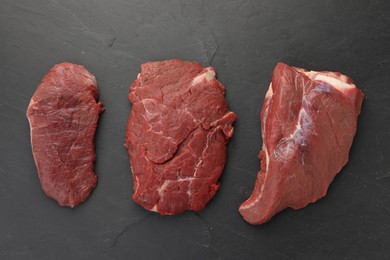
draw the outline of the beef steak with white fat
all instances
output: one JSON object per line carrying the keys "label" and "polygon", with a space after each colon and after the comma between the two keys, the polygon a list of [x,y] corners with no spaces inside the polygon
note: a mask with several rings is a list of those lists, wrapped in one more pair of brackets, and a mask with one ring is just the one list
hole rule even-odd
{"label": "beef steak with white fat", "polygon": [[263,145],[259,155],[261,166],[252,195],[241,205],[239,210],[245,220],[252,224],[260,224],[265,222],[282,210],[289,207],[298,209],[325,196],[328,188],[335,176],[347,162],[350,148],[356,131],[357,121],[364,95],[353,83],[351,79],[346,76],[336,72],[325,72],[307,71],[303,69],[291,67],[279,62],[272,75],[272,81],[265,98],[261,114]]}
{"label": "beef steak with white fat", "polygon": [[43,79],[32,98],[27,110],[27,116],[30,124],[32,149],[40,180],[43,189],[46,194],[54,199],[62,206],[74,207],[88,198],[91,192],[96,185],[97,179],[94,170],[95,153],[94,148],[94,137],[99,115],[103,110],[101,102],[97,103],[98,91],[95,77],[82,66],[70,63],[62,63],[53,67]]}
{"label": "beef steak with white fat", "polygon": [[226,146],[233,133],[232,124],[236,117],[234,113],[228,111],[227,103],[224,97],[225,87],[215,79],[215,71],[212,67],[204,68],[199,63],[174,60],[158,62],[150,62],[142,64],[140,73],[130,88],[129,99],[132,104],[126,135],[126,145],[129,153],[133,179],[134,192],[133,199],[145,208],[163,215],[180,213],[186,210],[193,210],[198,211],[203,209],[219,188],[218,180],[223,170],[226,158]]}

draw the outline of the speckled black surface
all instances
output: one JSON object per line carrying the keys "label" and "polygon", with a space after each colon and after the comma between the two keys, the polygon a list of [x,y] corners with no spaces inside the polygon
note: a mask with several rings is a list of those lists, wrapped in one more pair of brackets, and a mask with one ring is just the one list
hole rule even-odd
{"label": "speckled black surface", "polygon": [[[390,1],[311,1],[283,1],[279,0],[249,1],[192,1],[100,0],[65,1],[53,0],[0,0],[0,259],[385,259],[390,257],[390,27]],[[212,64],[217,70],[219,80],[225,84],[230,107],[238,116],[235,126],[235,135],[229,145],[228,160],[217,195],[202,212],[163,217],[146,211],[131,200],[132,186],[128,156],[123,144],[130,106],[127,99],[128,87],[135,78],[142,62],[172,58],[197,61],[206,66]],[[252,226],[243,221],[236,209],[251,193],[259,166],[257,155],[261,145],[259,111],[276,61],[314,70],[335,70],[351,76],[366,95],[348,165],[341,172],[330,187],[327,197],[299,211],[285,210],[265,225]],[[25,113],[29,101],[41,79],[53,65],[63,61],[82,64],[96,76],[106,111],[101,118],[96,139],[98,186],[87,201],[74,209],[62,208],[44,195],[39,183],[29,141],[29,128]]]}

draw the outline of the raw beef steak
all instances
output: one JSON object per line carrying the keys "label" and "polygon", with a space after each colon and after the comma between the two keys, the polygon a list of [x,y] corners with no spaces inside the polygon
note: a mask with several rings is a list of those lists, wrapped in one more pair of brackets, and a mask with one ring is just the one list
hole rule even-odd
{"label": "raw beef steak", "polygon": [[129,99],[132,104],[127,130],[125,145],[128,149],[133,177],[134,194],[133,199],[145,208],[163,215],[180,213],[186,210],[200,211],[214,195],[220,186],[218,180],[223,170],[226,158],[226,146],[233,133],[232,124],[236,117],[234,113],[228,111],[227,103],[224,97],[225,87],[215,79],[215,71],[212,67],[204,68],[199,63],[173,60],[159,62],[149,62],[142,65],[141,72],[130,88]]}
{"label": "raw beef steak", "polygon": [[95,77],[82,66],[69,63],[62,63],[53,67],[43,79],[32,98],[27,110],[27,116],[30,124],[32,149],[40,180],[43,190],[48,196],[53,198],[62,206],[74,207],[88,198],[91,191],[96,186],[97,178],[94,172],[95,153],[94,148],[94,137],[99,115],[103,110],[101,102],[97,103],[98,91]]}
{"label": "raw beef steak", "polygon": [[346,76],[336,72],[325,72],[307,71],[303,69],[291,67],[279,62],[272,75],[272,82],[266,95],[261,114],[263,145],[259,155],[261,162],[261,169],[258,174],[253,193],[250,198],[241,205],[239,210],[245,220],[252,224],[260,224],[265,222],[282,210],[288,207],[298,209],[325,196],[328,188],[335,176],[348,161],[348,154],[356,131],[357,121],[364,95],[360,90],[356,88],[351,79]]}

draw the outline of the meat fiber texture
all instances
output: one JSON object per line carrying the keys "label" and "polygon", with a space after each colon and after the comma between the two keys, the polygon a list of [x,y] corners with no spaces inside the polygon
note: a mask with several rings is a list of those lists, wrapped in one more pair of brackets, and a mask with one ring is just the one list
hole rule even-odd
{"label": "meat fiber texture", "polygon": [[30,124],[32,149],[41,184],[46,195],[56,200],[60,205],[73,207],[87,199],[97,183],[97,178],[94,172],[95,153],[94,148],[94,137],[99,115],[103,110],[101,102],[97,103],[98,91],[95,77],[82,66],[70,63],[61,63],[53,67],[43,79],[32,98],[27,110],[27,117]]}
{"label": "meat fiber texture", "polygon": [[265,98],[261,114],[263,146],[259,156],[261,166],[252,195],[240,206],[239,211],[246,221],[252,224],[261,224],[268,221],[271,217],[286,208],[300,209],[325,196],[328,188],[335,176],[347,162],[349,152],[356,130],[358,117],[364,96],[361,90],[355,87],[352,80],[348,77],[337,72],[316,72],[292,67],[279,62],[272,75],[272,81]]}
{"label": "meat fiber texture", "polygon": [[223,85],[215,79],[215,70],[211,67],[203,68],[199,63],[176,60],[161,61],[142,64],[140,73],[130,88],[129,99],[132,104],[126,135],[126,145],[129,153],[133,179],[134,193],[132,197],[134,201],[149,210],[165,215],[177,214],[187,210],[199,211],[203,209],[219,188],[218,180],[224,168],[226,157],[226,146],[233,133],[232,125],[236,117],[234,113],[228,111],[227,103],[224,97],[225,89]]}

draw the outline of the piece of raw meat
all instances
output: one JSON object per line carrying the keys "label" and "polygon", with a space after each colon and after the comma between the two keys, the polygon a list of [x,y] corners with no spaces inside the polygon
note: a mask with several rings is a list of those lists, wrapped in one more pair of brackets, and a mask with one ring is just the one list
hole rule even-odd
{"label": "piece of raw meat", "polygon": [[130,88],[129,97],[132,107],[127,128],[125,145],[128,149],[133,177],[134,193],[132,197],[139,204],[149,210],[165,215],[181,213],[186,210],[200,211],[214,195],[220,186],[218,180],[223,170],[226,158],[226,146],[233,133],[232,124],[236,117],[234,113],[228,111],[227,103],[224,97],[225,87],[215,79],[215,71],[212,67],[204,68],[199,63],[176,60],[169,60],[160,62],[149,62],[141,65],[141,72]]}
{"label": "piece of raw meat", "polygon": [[240,206],[239,211],[246,221],[252,224],[260,224],[265,222],[282,210],[289,207],[298,209],[325,196],[328,188],[335,176],[347,162],[350,148],[356,131],[357,121],[364,95],[353,83],[350,78],[337,72],[325,72],[307,71],[303,69],[291,67],[279,62],[272,75],[272,81],[265,98],[261,114],[263,146],[259,156],[261,166],[252,195]]}
{"label": "piece of raw meat", "polygon": [[32,98],[27,110],[27,117],[30,124],[32,149],[42,187],[46,195],[56,200],[60,205],[73,207],[87,199],[96,185],[97,179],[94,170],[95,153],[94,148],[94,137],[99,115],[103,110],[101,102],[97,103],[98,91],[95,77],[82,66],[70,63],[61,63],[53,67],[43,79]]}

